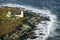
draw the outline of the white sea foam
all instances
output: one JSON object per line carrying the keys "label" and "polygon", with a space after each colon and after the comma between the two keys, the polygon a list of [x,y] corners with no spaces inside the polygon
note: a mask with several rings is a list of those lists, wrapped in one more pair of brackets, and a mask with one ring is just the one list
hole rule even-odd
{"label": "white sea foam", "polygon": [[[41,40],[39,39],[43,40],[45,40],[45,38],[49,36],[50,32],[51,30],[52,32],[53,25],[52,25],[54,22],[56,18],[57,17],[53,14],[52,13],[50,10],[46,9],[47,10],[42,9],[38,9],[30,6],[24,5],[14,4],[8,3],[10,4],[4,4],[0,5],[1,6],[6,6],[13,7],[24,8],[24,10],[32,10],[32,12],[38,13],[42,13],[39,15],[47,17],[48,15],[50,17],[51,21],[47,21],[47,22],[46,26],[45,24],[40,24],[40,22],[37,26],[39,27],[36,28],[45,28],[42,30],[40,31],[41,30],[36,30],[35,33],[39,36],[40,36],[39,38],[33,40]],[[44,34],[46,34],[43,38],[43,39],[40,38],[42,37],[40,35],[38,34],[42,31],[43,31]],[[42,23],[43,23],[43,22],[42,21]],[[28,38],[28,40],[29,40],[29,39]],[[31,39],[30,38],[30,40],[31,40]]]}

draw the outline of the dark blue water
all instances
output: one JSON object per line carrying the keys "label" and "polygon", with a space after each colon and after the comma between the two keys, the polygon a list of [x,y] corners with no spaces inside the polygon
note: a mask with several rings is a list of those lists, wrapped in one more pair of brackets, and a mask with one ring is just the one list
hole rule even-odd
{"label": "dark blue water", "polygon": [[[51,10],[52,14],[55,14],[57,17],[57,21],[60,22],[60,0],[0,0],[0,4],[3,3],[13,3],[22,5],[26,5],[38,8],[39,9],[44,9],[45,8]],[[47,40],[60,40],[60,35],[58,35],[56,36],[47,38]],[[56,26],[56,28],[55,33],[60,34],[60,23],[55,24]]]}

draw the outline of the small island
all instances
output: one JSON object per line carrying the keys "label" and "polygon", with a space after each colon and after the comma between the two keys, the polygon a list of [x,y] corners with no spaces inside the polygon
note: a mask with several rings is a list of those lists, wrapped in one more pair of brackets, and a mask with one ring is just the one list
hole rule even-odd
{"label": "small island", "polygon": [[[34,30],[36,30],[36,26],[35,25],[39,24],[41,20],[42,21],[43,20],[43,21],[46,21],[47,20],[47,21],[50,21],[50,19],[46,17],[41,16],[34,12],[28,12],[28,11],[20,10],[20,8],[17,8],[17,7],[8,7],[8,6],[2,6],[0,7],[0,38],[1,40],[3,39],[3,40],[23,40],[27,38],[30,38],[33,39],[36,38],[37,36],[34,36],[34,33],[33,32]],[[23,38],[24,38],[24,39]]]}

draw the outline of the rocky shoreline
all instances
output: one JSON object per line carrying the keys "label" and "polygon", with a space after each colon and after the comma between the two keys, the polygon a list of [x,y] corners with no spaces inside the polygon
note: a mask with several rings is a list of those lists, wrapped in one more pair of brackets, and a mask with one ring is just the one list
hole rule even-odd
{"label": "rocky shoreline", "polygon": [[[2,6],[0,8],[0,35],[2,35],[0,38],[2,40],[23,40],[29,38],[34,39],[38,37],[39,36],[33,36],[36,34],[32,31],[36,30],[36,26],[35,25],[40,23],[42,21],[50,21],[50,19],[46,17],[40,16],[40,15],[33,12],[24,11],[19,9],[20,8],[14,7],[10,7],[4,6],[6,7]],[[6,16],[8,11],[11,11],[14,15],[10,17],[8,17]],[[18,18],[20,17],[15,17],[16,13],[17,15],[21,14],[21,11],[23,11],[24,15],[23,13],[24,17]]]}

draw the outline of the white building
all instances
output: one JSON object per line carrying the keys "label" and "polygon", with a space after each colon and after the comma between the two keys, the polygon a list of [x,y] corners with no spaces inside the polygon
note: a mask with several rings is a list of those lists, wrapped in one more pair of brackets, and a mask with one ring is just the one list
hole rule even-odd
{"label": "white building", "polygon": [[[23,16],[23,12],[22,10],[20,15],[13,15],[14,16],[19,17],[23,17],[24,15]],[[13,12],[9,11],[8,10],[7,17],[11,17],[12,15],[11,13]]]}

